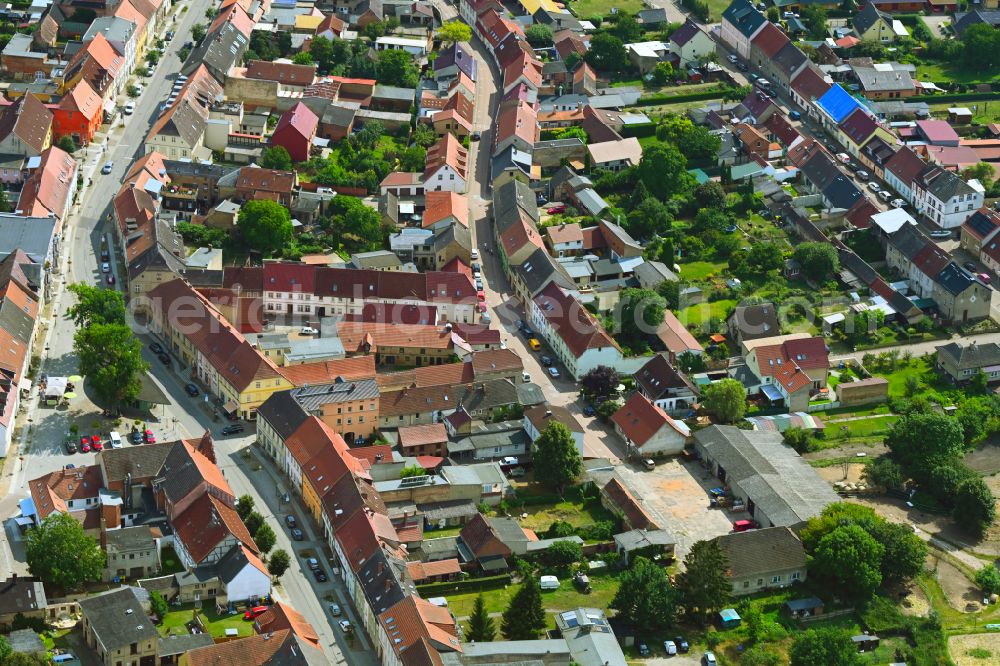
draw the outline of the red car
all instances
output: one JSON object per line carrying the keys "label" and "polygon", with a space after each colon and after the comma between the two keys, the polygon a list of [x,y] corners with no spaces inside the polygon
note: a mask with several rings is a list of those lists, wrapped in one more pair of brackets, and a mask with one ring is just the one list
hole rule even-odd
{"label": "red car", "polygon": [[546,212],[549,214],[565,213],[566,209],[566,204],[555,204],[547,209]]}
{"label": "red car", "polygon": [[106,281],[108,285],[113,285],[116,283],[116,279],[114,275],[109,273],[106,277]]}
{"label": "red car", "polygon": [[268,606],[257,606],[245,612],[244,616],[244,620],[252,620],[254,619],[268,610]]}
{"label": "red car", "polygon": [[91,437],[91,449],[95,451],[99,451],[103,450],[103,443],[100,437],[95,435]]}
{"label": "red car", "polygon": [[478,301],[485,302],[486,298],[485,292],[483,291],[478,291],[477,294]]}
{"label": "red car", "polygon": [[477,310],[481,313],[486,313],[487,311],[487,307],[485,303],[480,301],[477,305]]}
{"label": "red car", "polygon": [[90,443],[90,438],[87,436],[81,436],[80,442],[81,444],[81,452],[85,453],[90,452],[91,448]]}
{"label": "red car", "polygon": [[144,439],[147,444],[156,443],[156,438],[151,430],[147,429],[144,433]]}

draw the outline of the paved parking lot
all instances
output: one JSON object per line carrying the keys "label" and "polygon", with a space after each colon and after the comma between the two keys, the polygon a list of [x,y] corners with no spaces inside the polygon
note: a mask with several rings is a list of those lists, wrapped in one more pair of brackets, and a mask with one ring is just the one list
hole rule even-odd
{"label": "paved parking lot", "polygon": [[732,521],[748,518],[746,512],[732,513],[722,509],[710,508],[708,490],[719,485],[718,480],[713,478],[696,462],[682,462],[676,458],[657,465],[653,471],[640,470],[634,466],[621,466],[617,470],[635,492],[643,506],[661,521],[661,526],[673,534],[677,540],[676,550],[678,559],[683,559],[694,542],[707,540],[730,532]]}

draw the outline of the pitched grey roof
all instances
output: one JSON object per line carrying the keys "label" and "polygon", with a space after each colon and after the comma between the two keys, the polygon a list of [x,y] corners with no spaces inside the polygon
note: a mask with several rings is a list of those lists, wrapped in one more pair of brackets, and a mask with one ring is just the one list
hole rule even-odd
{"label": "pitched grey roof", "polygon": [[670,281],[675,282],[679,281],[679,277],[669,269],[662,262],[656,261],[645,261],[634,269],[634,273],[642,282],[657,284],[666,281]]}
{"label": "pitched grey roof", "polygon": [[310,413],[324,405],[375,398],[379,396],[378,384],[373,380],[338,381],[304,387],[291,390],[293,397],[305,411]]}
{"label": "pitched grey roof", "polygon": [[618,547],[627,552],[652,546],[657,545],[663,546],[676,544],[676,539],[670,532],[660,529],[653,530],[639,529],[636,529],[614,535],[614,540]]}
{"label": "pitched grey roof", "polygon": [[124,587],[112,592],[82,599],[78,602],[81,610],[93,629],[94,633],[106,651],[113,651],[139,642],[158,639],[159,634],[155,626],[144,610],[137,595],[138,588]]}
{"label": "pitched grey roof", "polygon": [[716,538],[717,542],[729,561],[728,573],[730,577],[743,577],[796,569],[804,569],[806,565],[806,556],[801,542],[788,527],[772,527],[728,534]]}
{"label": "pitched grey roof", "polygon": [[38,578],[19,577],[15,578],[8,578],[0,583],[0,614],[5,615],[20,613],[30,613],[44,609],[47,605],[47,600],[43,584]]}
{"label": "pitched grey roof", "polygon": [[790,77],[794,73],[808,60],[807,56],[793,43],[789,42],[776,53],[773,59],[774,63],[778,66],[779,70],[784,73],[786,77]]}
{"label": "pitched grey roof", "polygon": [[681,390],[689,391],[696,396],[700,393],[697,387],[691,382],[689,378],[671,365],[665,354],[656,354],[635,373],[634,378],[644,393],[650,400],[654,401],[666,394]]}
{"label": "pitched grey roof", "polygon": [[960,369],[977,369],[987,366],[1000,365],[1000,346],[996,343],[988,343],[978,344],[974,342],[966,345],[952,342],[945,345],[936,347],[937,355],[948,358]]}
{"label": "pitched grey roof", "polygon": [[439,231],[433,238],[434,247],[436,252],[440,251],[445,248],[453,242],[457,243],[460,247],[471,250],[472,246],[471,233],[468,228],[460,224],[452,224]]}
{"label": "pitched grey roof", "polygon": [[177,442],[163,442],[154,444],[116,449],[106,449],[98,454],[98,462],[102,468],[102,475],[106,484],[124,481],[127,474],[131,473],[133,477],[141,478],[146,477],[152,478],[158,475],[162,469],[165,461]]}
{"label": "pitched grey roof", "polygon": [[1000,26],[1000,11],[984,11],[976,9],[968,12],[959,12],[954,14],[952,26],[956,34],[960,39],[963,38],[966,30],[973,25],[984,23],[995,27]]}
{"label": "pitched grey roof", "polygon": [[535,193],[529,186],[518,180],[511,180],[495,190],[493,198],[493,214],[500,232],[505,230],[510,224],[518,219],[517,210],[523,210],[534,220],[538,220],[538,211]]}
{"label": "pitched grey roof", "polygon": [[904,224],[901,228],[888,237],[887,243],[909,260],[911,260],[932,241],[918,230],[914,225]]}
{"label": "pitched grey roof", "polygon": [[766,337],[770,337],[780,334],[780,325],[778,321],[776,309],[773,303],[765,303],[757,305],[741,306],[736,307],[729,320],[738,329],[743,340],[752,340]]}
{"label": "pitched grey roof", "polygon": [[167,656],[180,655],[198,648],[214,645],[214,640],[210,633],[199,633],[195,634],[172,634],[166,637],[159,639],[158,644],[157,653],[158,657],[162,658]]}
{"label": "pitched grey roof", "polygon": [[144,547],[151,547],[156,544],[154,538],[148,526],[136,526],[106,531],[106,541],[108,546],[113,546],[120,551],[138,550]]}
{"label": "pitched grey roof", "polygon": [[0,259],[5,258],[17,249],[21,249],[36,262],[41,263],[48,259],[51,247],[54,229],[58,221],[56,218],[40,217],[25,217],[8,213],[0,213]]}
{"label": "pitched grey roof", "polygon": [[971,287],[980,285],[977,279],[968,272],[953,261],[952,260],[935,278],[935,282],[952,295],[957,296],[961,294]]}
{"label": "pitched grey roof", "polygon": [[759,509],[776,525],[792,526],[818,515],[826,505],[838,501],[838,496],[794,450],[784,444],[782,434],[775,432],[744,431],[732,426],[714,425],[694,433],[695,440],[727,473],[727,479],[744,490]]}
{"label": "pitched grey roof", "polygon": [[233,546],[227,554],[221,558],[215,567],[219,578],[226,584],[230,583],[241,572],[245,569],[249,562],[242,546]]}
{"label": "pitched grey roof", "polygon": [[948,202],[951,198],[962,195],[974,194],[975,190],[957,174],[934,165],[925,170],[919,177],[927,191],[943,202]]}
{"label": "pitched grey roof", "polygon": [[880,11],[872,4],[867,4],[863,10],[854,16],[853,21],[853,26],[858,35],[862,35],[865,32],[881,19],[889,21],[887,15]]}
{"label": "pitched grey roof", "polygon": [[282,441],[289,438],[310,415],[303,410],[290,391],[280,391],[271,395],[257,410],[257,417],[266,421]]}
{"label": "pitched grey roof", "polygon": [[528,293],[532,298],[553,280],[560,286],[569,289],[574,287],[572,280],[566,275],[560,264],[553,259],[544,249],[538,248],[521,265],[512,267],[511,270],[518,275],[525,285]]}
{"label": "pitched grey roof", "polygon": [[226,78],[233,66],[240,62],[249,45],[247,37],[230,21],[225,21],[214,33],[206,35],[200,44],[193,49],[181,71],[187,76],[198,69],[199,65],[204,64],[212,75],[222,84],[226,83]]}

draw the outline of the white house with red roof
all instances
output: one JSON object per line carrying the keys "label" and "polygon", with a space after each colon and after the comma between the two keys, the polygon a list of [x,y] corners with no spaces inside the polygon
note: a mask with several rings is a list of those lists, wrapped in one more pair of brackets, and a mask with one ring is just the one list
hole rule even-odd
{"label": "white house with red roof", "polygon": [[789,411],[805,411],[811,395],[827,385],[829,366],[829,353],[823,337],[801,334],[791,335],[745,341],[743,345],[747,367],[761,380],[761,390],[767,398],[773,402],[783,400]]}
{"label": "white house with red roof", "polygon": [[533,300],[528,302],[528,317],[533,327],[546,341],[571,376],[577,380],[599,364],[617,368],[622,364],[623,357],[622,350],[604,328],[584,307],[577,299],[552,282]]}
{"label": "white house with red roof", "polygon": [[683,422],[672,419],[666,412],[639,392],[635,392],[612,417],[616,432],[624,439],[629,451],[636,451],[644,457],[662,456],[680,454],[691,435],[690,429]]}

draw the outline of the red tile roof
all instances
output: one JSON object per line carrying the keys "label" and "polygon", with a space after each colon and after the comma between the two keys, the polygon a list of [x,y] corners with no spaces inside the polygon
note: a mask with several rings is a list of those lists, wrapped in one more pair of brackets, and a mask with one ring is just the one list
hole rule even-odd
{"label": "red tile roof", "polygon": [[278,372],[288,380],[293,386],[297,387],[334,381],[338,377],[342,377],[348,381],[352,381],[375,378],[376,374],[374,356],[356,356],[356,357],[278,367]]}
{"label": "red tile roof", "polygon": [[246,65],[245,78],[272,81],[300,86],[310,85],[316,77],[317,65],[303,65],[291,63],[284,63],[256,60],[252,60]]}
{"label": "red tile roof", "polygon": [[398,433],[400,446],[404,449],[412,447],[423,446],[430,444],[436,444],[448,442],[448,436],[444,424],[439,422],[430,424],[411,426],[403,426],[399,428]]}
{"label": "red tile roof", "polygon": [[192,503],[178,516],[173,521],[174,534],[181,542],[196,564],[202,563],[227,537],[232,536],[254,553],[259,552],[249,532],[235,511],[211,494],[206,492]]}
{"label": "red tile roof", "polygon": [[878,128],[876,121],[870,116],[866,110],[858,108],[842,121],[839,126],[846,136],[856,145],[860,145],[867,141]]}
{"label": "red tile roof", "polygon": [[23,184],[17,207],[21,214],[26,216],[45,217],[51,213],[61,220],[67,205],[71,192],[75,186],[76,161],[68,154],[54,145],[42,152],[40,165]]}
{"label": "red tile roof", "polygon": [[538,141],[540,132],[536,119],[536,113],[534,108],[526,102],[518,101],[501,103],[495,125],[495,146],[516,135],[527,143],[533,146]]}
{"label": "red tile roof", "polygon": [[436,606],[414,594],[399,601],[379,616],[379,621],[384,625],[392,646],[397,655],[404,655],[413,645],[425,640],[437,651],[461,652],[462,648],[458,639],[455,620],[447,608]]}
{"label": "red tile roof", "polygon": [[910,187],[916,178],[927,165],[908,146],[902,146],[885,165],[885,170],[892,173],[896,178],[906,186]]}
{"label": "red tile roof", "polygon": [[791,82],[791,88],[805,100],[813,100],[818,99],[824,95],[832,85],[825,81],[821,72],[814,65],[809,64],[799,72]]}
{"label": "red tile roof", "polygon": [[576,299],[562,291],[553,281],[533,300],[549,324],[566,345],[569,351],[578,358],[589,349],[601,349],[609,347],[621,351],[617,343],[605,330],[601,325]]}
{"label": "red tile roof", "polygon": [[759,50],[769,59],[774,57],[776,53],[784,47],[789,41],[788,37],[778,28],[768,20],[764,26],[751,41],[752,47]]}
{"label": "red tile roof", "polygon": [[651,402],[639,392],[634,392],[620,409],[612,415],[612,419],[625,436],[640,448],[664,427],[669,426],[682,435],[686,436],[686,432],[679,427],[660,407]]}
{"label": "red tile roof", "polygon": [[628,525],[633,529],[659,529],[659,526],[628,489],[616,478],[612,478],[604,487],[602,491],[623,514]]}
{"label": "red tile roof", "polygon": [[286,130],[290,128],[295,132],[305,139],[310,140],[314,137],[319,123],[319,119],[317,115],[304,104],[299,102],[283,114],[274,129],[273,133],[278,133]]}
{"label": "red tile roof", "polygon": [[303,615],[288,605],[280,601],[269,607],[267,611],[254,620],[254,628],[259,635],[284,630],[290,630],[301,638],[319,647],[319,637],[316,631]]}
{"label": "red tile roof", "polygon": [[829,358],[824,339],[817,336],[813,337],[786,341],[778,344],[757,346],[754,350],[756,354],[758,368],[762,376],[770,376],[780,383],[790,392],[797,391],[810,385],[812,381],[803,371],[809,369],[829,368]]}
{"label": "red tile roof", "polygon": [[424,180],[428,179],[438,170],[444,166],[449,166],[459,176],[464,179],[467,177],[468,157],[468,151],[450,131],[439,141],[427,150],[424,174]]}
{"label": "red tile roof", "polygon": [[465,195],[449,191],[430,191],[425,194],[425,209],[423,217],[423,227],[429,227],[448,218],[452,218],[464,227],[469,227],[469,202]]}
{"label": "red tile roof", "polygon": [[407,566],[411,577],[416,584],[434,577],[443,576],[457,576],[461,571],[459,561],[454,558],[450,559],[426,562],[414,561],[408,562]]}

